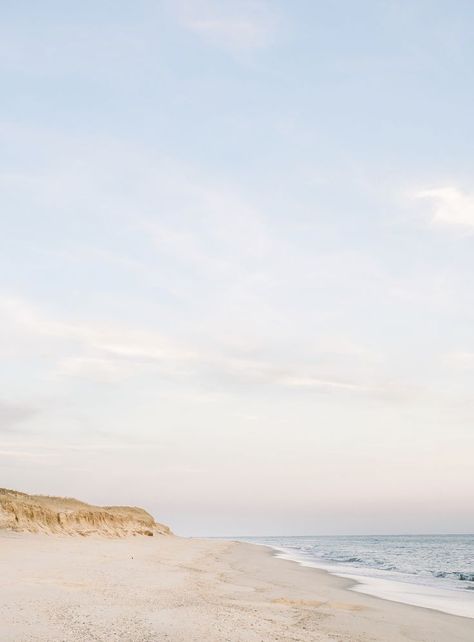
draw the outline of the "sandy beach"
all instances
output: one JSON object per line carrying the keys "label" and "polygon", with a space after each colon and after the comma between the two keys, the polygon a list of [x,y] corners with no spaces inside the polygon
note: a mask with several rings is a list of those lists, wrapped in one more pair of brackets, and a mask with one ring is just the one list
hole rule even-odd
{"label": "sandy beach", "polygon": [[183,539],[175,536],[129,537],[120,539],[67,537],[36,534],[2,532],[0,536],[0,640],[4,642],[117,641],[146,642],[167,640],[178,642],[259,642],[282,641],[396,642],[409,640],[420,642],[472,642],[474,631],[474,620],[375,598],[348,590],[350,581],[275,557],[270,549],[249,544],[214,540]]}

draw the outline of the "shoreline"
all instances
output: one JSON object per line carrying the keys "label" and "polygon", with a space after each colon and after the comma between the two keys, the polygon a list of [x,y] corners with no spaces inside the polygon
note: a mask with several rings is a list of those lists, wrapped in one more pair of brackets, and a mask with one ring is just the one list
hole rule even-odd
{"label": "shoreline", "polygon": [[472,642],[473,623],[470,619],[386,600],[351,590],[354,580],[333,575],[322,569],[305,567],[293,561],[277,558],[271,548],[236,541],[186,539],[173,536],[110,538],[92,536],[86,538],[0,532],[0,639],[4,642],[89,642],[95,640],[106,642],[155,642],[159,639],[171,642],[416,642]]}
{"label": "shoreline", "polygon": [[474,596],[465,591],[443,588],[421,583],[398,581],[392,578],[379,577],[368,574],[357,573],[348,567],[342,568],[335,565],[320,563],[298,556],[285,548],[253,542],[249,543],[268,547],[273,553],[276,558],[294,562],[305,568],[313,568],[324,571],[333,576],[344,578],[352,581],[349,590],[386,600],[436,611],[438,612],[470,619],[474,619]]}

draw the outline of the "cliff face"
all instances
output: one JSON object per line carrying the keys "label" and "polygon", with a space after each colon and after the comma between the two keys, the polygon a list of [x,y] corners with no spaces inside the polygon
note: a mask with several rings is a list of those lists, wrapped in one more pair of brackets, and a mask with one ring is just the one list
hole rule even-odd
{"label": "cliff face", "polygon": [[157,523],[151,515],[141,508],[114,506],[98,507],[69,498],[30,495],[7,489],[0,489],[0,530],[5,529],[24,532],[77,535],[85,536],[94,534],[112,537],[122,537],[132,535],[143,535],[152,536],[156,534],[168,535],[172,533],[167,526]]}

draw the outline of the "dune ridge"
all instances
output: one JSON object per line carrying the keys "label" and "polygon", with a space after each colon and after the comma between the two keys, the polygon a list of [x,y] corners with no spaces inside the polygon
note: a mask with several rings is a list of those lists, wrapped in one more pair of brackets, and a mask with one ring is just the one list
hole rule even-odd
{"label": "dune ridge", "polygon": [[133,535],[152,536],[156,534],[165,535],[171,534],[169,527],[156,522],[152,516],[142,508],[123,506],[95,506],[72,498],[32,495],[12,490],[0,488],[0,530],[4,529],[22,532],[87,536],[98,535],[109,537],[123,537]]}

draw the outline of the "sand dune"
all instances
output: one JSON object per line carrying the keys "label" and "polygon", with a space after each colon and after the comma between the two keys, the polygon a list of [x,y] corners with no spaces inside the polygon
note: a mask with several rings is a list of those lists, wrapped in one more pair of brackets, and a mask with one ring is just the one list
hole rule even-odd
{"label": "sand dune", "polygon": [[7,489],[0,489],[0,528],[21,532],[76,535],[86,536],[94,534],[111,537],[120,537],[132,535],[141,535],[152,536],[156,534],[171,534],[170,530],[167,526],[157,523],[151,515],[141,508],[120,506],[95,506],[70,498],[31,495]]}

